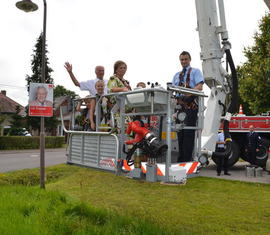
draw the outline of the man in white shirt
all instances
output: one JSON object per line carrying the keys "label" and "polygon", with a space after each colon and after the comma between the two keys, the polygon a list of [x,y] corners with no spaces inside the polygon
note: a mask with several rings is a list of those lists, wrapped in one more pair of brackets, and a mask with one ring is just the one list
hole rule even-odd
{"label": "man in white shirt", "polygon": [[73,81],[74,85],[80,87],[81,90],[88,90],[91,96],[95,96],[97,93],[95,86],[95,85],[98,80],[102,80],[104,81],[105,85],[104,94],[108,93],[107,92],[107,86],[108,80],[104,79],[103,79],[105,70],[103,66],[97,66],[95,67],[95,71],[97,78],[95,79],[79,82],[78,81],[73,73],[72,69],[72,65],[68,62],[66,62],[64,66],[69,74],[72,81]]}

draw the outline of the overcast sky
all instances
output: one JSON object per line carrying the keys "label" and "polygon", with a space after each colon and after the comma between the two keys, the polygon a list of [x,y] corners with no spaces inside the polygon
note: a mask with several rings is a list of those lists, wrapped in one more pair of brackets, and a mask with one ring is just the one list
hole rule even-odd
{"label": "overcast sky", "polygon": [[[105,79],[112,75],[114,62],[119,59],[127,62],[128,68],[125,78],[129,80],[133,87],[140,81],[158,82],[163,85],[172,80],[173,75],[180,70],[178,56],[181,51],[185,50],[190,51],[192,58],[192,66],[201,68],[199,38],[196,29],[196,17],[195,0],[134,0],[47,0],[48,9],[47,22],[47,43],[49,52],[48,56],[51,68],[55,71],[51,73],[56,85],[62,85],[82,96],[86,96],[88,92],[81,92],[78,87],[74,86],[63,66],[65,61],[72,63],[75,76],[81,81],[95,78],[94,69],[95,65],[105,65]],[[1,0],[0,17],[1,34],[0,45],[0,88],[7,91],[7,95],[22,105],[26,105],[28,101],[25,78],[26,74],[31,75],[31,57],[36,40],[42,30],[43,18],[43,0],[34,0],[39,6],[39,11],[28,13],[18,10],[15,6],[16,0]],[[258,30],[258,22],[267,11],[267,8],[262,0],[224,0],[229,38],[232,44],[232,53],[236,66],[246,61],[243,52],[243,47],[252,45],[254,33]]]}

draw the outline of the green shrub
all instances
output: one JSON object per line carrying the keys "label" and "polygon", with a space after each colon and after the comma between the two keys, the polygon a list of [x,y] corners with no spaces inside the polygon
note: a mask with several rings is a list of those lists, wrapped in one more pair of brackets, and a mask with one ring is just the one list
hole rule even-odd
{"label": "green shrub", "polygon": [[[40,138],[39,136],[0,136],[0,150],[22,149],[37,149],[39,148]],[[65,142],[65,138],[62,136],[46,136],[45,139],[45,147],[48,148],[57,148],[62,147]]]}

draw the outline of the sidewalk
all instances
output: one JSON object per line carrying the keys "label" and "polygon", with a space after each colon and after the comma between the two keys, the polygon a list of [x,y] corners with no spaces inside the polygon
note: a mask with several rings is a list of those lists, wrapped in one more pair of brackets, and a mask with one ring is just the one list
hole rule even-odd
{"label": "sidewalk", "polygon": [[223,171],[221,175],[222,176],[217,176],[216,167],[216,166],[213,162],[209,162],[211,163],[205,168],[202,168],[199,175],[205,177],[209,177],[222,179],[231,180],[235,180],[249,182],[270,184],[270,176],[267,171],[263,171],[263,176],[261,177],[247,177],[245,167],[250,164],[246,162],[238,162],[233,166],[229,169],[229,174],[230,172],[231,176],[224,175]]}

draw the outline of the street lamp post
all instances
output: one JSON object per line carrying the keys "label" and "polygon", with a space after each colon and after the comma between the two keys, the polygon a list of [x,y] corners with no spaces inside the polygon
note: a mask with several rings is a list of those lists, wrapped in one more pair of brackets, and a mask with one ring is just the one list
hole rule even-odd
{"label": "street lamp post", "polygon": [[[44,119],[43,115],[40,119],[40,187],[44,189],[45,189],[45,138],[44,123]],[[42,42],[42,70],[41,83],[45,83],[45,68],[46,62],[45,58],[46,50],[45,52],[46,38],[46,27],[47,9],[47,5],[46,0],[43,0],[44,6],[43,27],[43,32],[42,37],[43,35]],[[30,0],[23,0],[16,3],[16,7],[23,11],[28,12],[36,11],[38,8],[38,6]]]}

